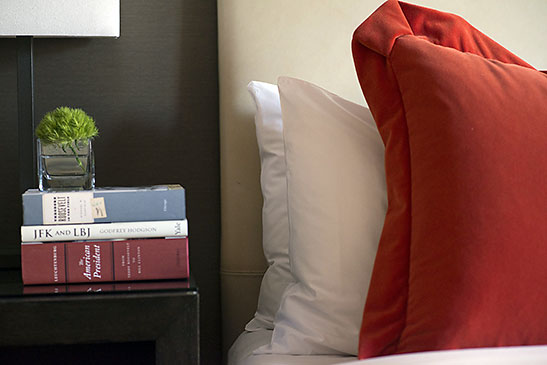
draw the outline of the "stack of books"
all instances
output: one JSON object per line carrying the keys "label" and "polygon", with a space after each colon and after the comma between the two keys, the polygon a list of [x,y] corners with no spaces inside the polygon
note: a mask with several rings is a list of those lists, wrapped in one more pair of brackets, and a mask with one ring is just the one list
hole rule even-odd
{"label": "stack of books", "polygon": [[40,191],[36,189],[27,190],[22,196],[23,206],[23,225],[21,229],[21,248],[23,284],[49,284],[105,282],[187,278],[189,274],[188,241],[188,223],[186,218],[185,191],[180,185],[159,185],[150,187],[128,188],[101,188],[79,191]]}

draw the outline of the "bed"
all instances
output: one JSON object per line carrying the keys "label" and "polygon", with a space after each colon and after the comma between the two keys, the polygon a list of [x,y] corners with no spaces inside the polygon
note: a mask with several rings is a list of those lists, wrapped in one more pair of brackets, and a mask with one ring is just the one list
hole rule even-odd
{"label": "bed", "polygon": [[[479,1],[416,1],[420,5],[460,15],[466,20],[396,1],[275,1],[227,0],[218,2],[221,139],[221,277],[223,348],[228,365],[284,364],[538,364],[547,362],[546,270],[545,227],[530,222],[544,221],[546,211],[545,167],[546,76],[535,69],[547,67],[547,56],[541,48],[547,14],[545,2]],[[447,130],[439,121],[453,121]]]}

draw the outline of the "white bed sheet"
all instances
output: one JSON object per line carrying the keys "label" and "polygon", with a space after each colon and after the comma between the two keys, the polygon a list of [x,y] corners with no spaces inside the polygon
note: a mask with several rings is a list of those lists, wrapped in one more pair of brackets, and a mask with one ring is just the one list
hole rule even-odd
{"label": "white bed sheet", "polygon": [[228,365],[329,365],[333,364],[348,365],[547,365],[547,345],[537,346],[523,346],[492,348],[485,348],[439,351],[406,354],[381,357],[365,360],[358,360],[354,357],[334,356],[329,356],[253,355],[253,351],[259,347],[270,342],[272,334],[272,330],[262,330],[242,333],[231,347],[228,356]]}
{"label": "white bed sheet", "polygon": [[365,360],[352,361],[343,365],[452,365],[543,365],[547,364],[547,345],[541,346],[522,346],[490,348],[482,348],[426,352],[398,355],[394,355]]}
{"label": "white bed sheet", "polygon": [[327,365],[345,363],[357,359],[356,357],[344,356],[322,356],[316,355],[312,356],[294,355],[279,355],[269,354],[253,355],[252,352],[260,346],[270,343],[272,335],[272,330],[258,330],[260,331],[246,332],[242,333],[234,343],[231,348],[228,354],[228,365]]}

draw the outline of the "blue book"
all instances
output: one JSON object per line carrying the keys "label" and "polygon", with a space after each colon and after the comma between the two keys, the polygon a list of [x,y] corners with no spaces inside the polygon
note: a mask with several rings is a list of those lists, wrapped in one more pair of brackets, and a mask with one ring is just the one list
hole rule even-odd
{"label": "blue book", "polygon": [[147,221],[182,220],[186,219],[185,196],[185,189],[179,185],[157,185],[146,187],[120,187],[98,188],[91,190],[69,191],[40,191],[36,189],[29,189],[22,195],[23,207],[23,225],[44,225],[104,223]]}

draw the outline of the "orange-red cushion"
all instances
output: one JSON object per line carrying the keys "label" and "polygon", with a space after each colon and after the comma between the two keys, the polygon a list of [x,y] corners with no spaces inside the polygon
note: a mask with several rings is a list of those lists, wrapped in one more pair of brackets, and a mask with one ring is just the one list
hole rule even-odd
{"label": "orange-red cushion", "polygon": [[353,45],[355,65],[364,94],[377,123],[386,147],[386,167],[389,205],[364,312],[360,338],[359,357],[365,358],[394,353],[477,347],[547,344],[547,76],[530,66],[457,16],[395,1],[388,0],[355,31]]}

